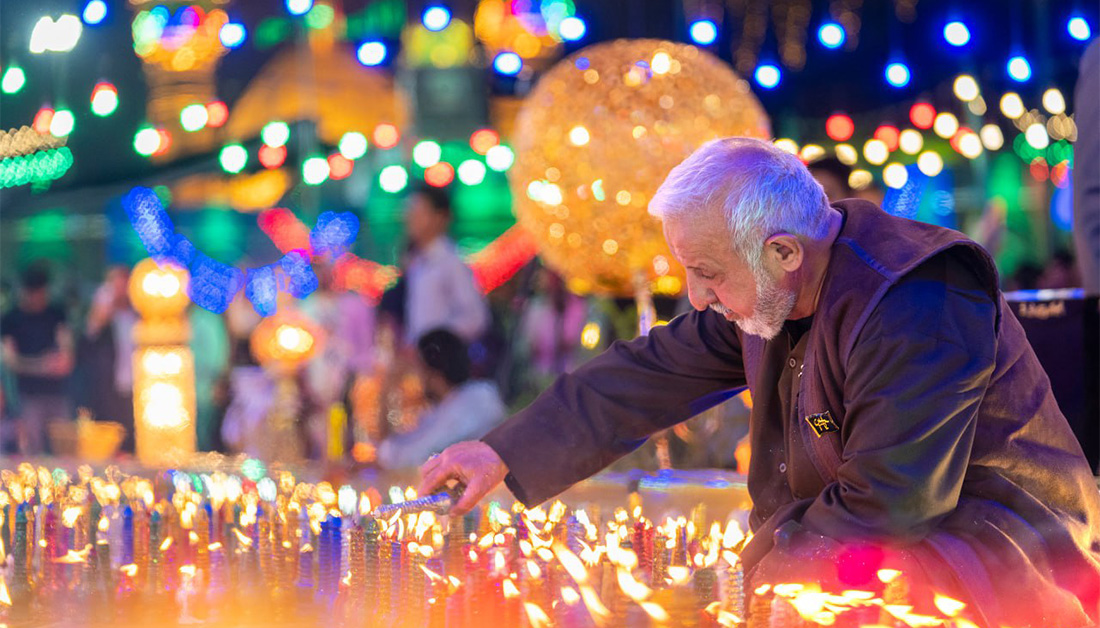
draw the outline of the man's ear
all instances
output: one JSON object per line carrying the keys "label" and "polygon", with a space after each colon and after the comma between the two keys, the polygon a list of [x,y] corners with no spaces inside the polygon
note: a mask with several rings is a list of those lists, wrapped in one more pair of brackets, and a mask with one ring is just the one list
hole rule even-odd
{"label": "man's ear", "polygon": [[786,272],[795,272],[800,268],[804,260],[805,250],[802,244],[796,236],[786,233],[779,233],[768,238],[765,243],[765,255]]}

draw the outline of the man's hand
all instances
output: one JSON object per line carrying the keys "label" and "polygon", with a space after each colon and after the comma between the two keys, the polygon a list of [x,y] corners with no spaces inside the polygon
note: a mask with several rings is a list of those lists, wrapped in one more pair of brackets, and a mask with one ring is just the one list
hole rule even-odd
{"label": "man's hand", "polygon": [[449,480],[454,479],[466,486],[460,501],[451,508],[450,515],[462,515],[469,511],[488,493],[500,484],[508,472],[507,466],[492,448],[480,441],[468,441],[458,443],[447,448],[440,454],[428,460],[420,469],[421,481],[417,491],[418,495],[425,496],[435,491]]}

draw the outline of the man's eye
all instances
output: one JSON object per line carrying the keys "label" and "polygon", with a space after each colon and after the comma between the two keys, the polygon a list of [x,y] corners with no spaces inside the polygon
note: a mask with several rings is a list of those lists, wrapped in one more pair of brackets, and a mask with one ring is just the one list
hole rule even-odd
{"label": "man's eye", "polygon": [[716,275],[711,275],[705,274],[699,271],[696,271],[697,276],[698,276],[702,279],[706,280],[710,280],[714,278],[715,276]]}

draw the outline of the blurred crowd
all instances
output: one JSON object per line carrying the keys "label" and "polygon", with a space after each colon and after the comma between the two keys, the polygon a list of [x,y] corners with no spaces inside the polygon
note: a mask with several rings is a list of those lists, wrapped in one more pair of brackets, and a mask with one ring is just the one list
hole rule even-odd
{"label": "blurred crowd", "polygon": [[[319,460],[394,469],[415,467],[453,442],[479,438],[546,388],[557,376],[569,372],[615,340],[636,335],[637,313],[632,299],[585,298],[569,293],[561,277],[534,261],[489,295],[483,295],[448,234],[453,214],[445,191],[426,187],[411,193],[405,209],[407,241],[398,281],[376,302],[341,288],[330,263],[315,262],[320,288],[304,300],[281,300],[279,309],[304,319],[317,336],[316,350],[296,369],[275,368],[258,355],[253,337],[262,319],[242,296],[221,316],[191,305],[187,315],[195,374],[195,423],[198,450],[242,453],[268,460]],[[129,269],[121,265],[108,268],[101,284],[89,291],[58,281],[45,259],[29,265],[3,292],[0,429],[0,452],[23,455],[73,455],[69,434],[80,421],[113,422],[124,428],[118,456],[134,452],[134,328],[139,319],[128,294]],[[745,436],[751,399],[731,393],[723,403],[651,441],[619,463],[623,468],[692,467],[738,468],[738,444]],[[1059,251],[1045,268],[1024,266],[1006,281],[1006,289],[1074,287],[1079,283],[1072,257]],[[847,165],[825,159],[810,166],[832,200],[857,195],[848,185]],[[1004,224],[993,208],[972,235],[988,247],[996,247]],[[689,307],[686,301],[657,300],[658,318],[666,321]]]}

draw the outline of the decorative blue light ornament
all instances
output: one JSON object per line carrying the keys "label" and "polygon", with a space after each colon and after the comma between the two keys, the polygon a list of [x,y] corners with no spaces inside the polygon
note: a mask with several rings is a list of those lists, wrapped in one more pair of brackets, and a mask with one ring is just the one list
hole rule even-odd
{"label": "decorative blue light ornament", "polygon": [[154,191],[144,187],[136,187],[122,200],[130,221],[150,256],[159,264],[172,263],[189,270],[188,294],[194,303],[214,313],[224,312],[240,290],[244,289],[245,295],[262,316],[270,316],[276,312],[278,292],[285,292],[301,300],[315,291],[320,284],[310,264],[311,255],[324,255],[336,259],[347,253],[359,230],[359,218],[348,212],[323,212],[310,235],[311,252],[296,250],[289,251],[273,264],[242,270],[218,261],[200,251],[183,235],[176,233],[174,225]]}

